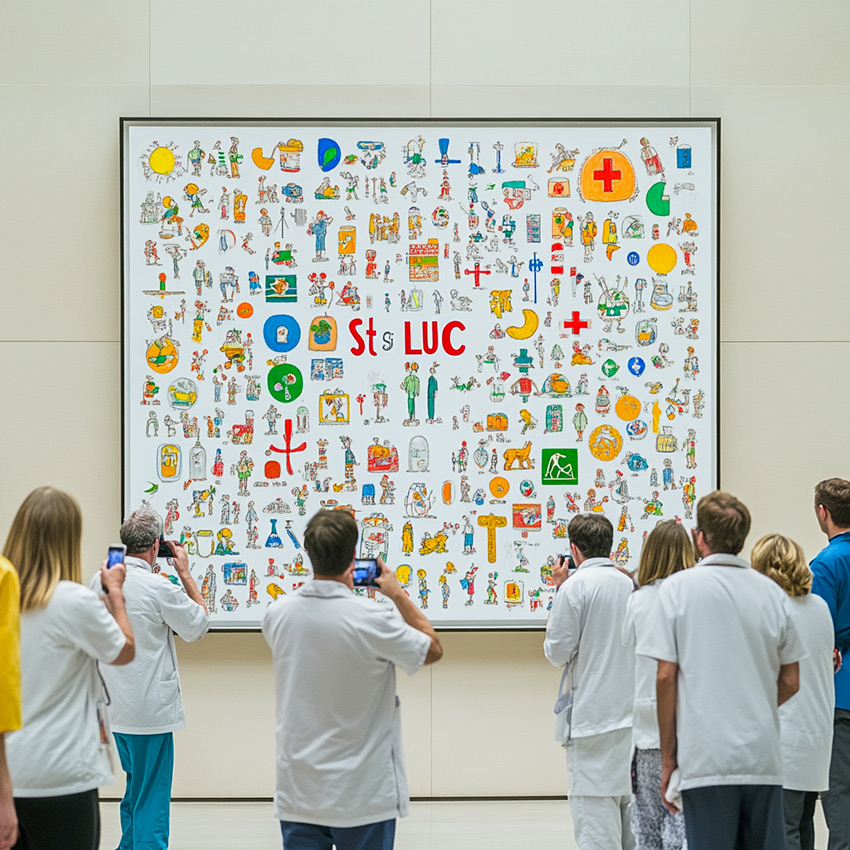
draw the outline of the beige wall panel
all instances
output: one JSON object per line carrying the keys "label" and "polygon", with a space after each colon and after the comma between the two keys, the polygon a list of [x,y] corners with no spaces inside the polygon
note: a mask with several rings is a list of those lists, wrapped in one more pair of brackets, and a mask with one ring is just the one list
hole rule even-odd
{"label": "beige wall panel", "polygon": [[649,0],[640,4],[617,2],[601,7],[578,0],[543,0],[519,5],[509,0],[432,0],[431,75],[432,85],[514,85],[530,82],[540,85],[669,86],[688,85],[689,5],[675,0]]}
{"label": "beige wall panel", "polygon": [[0,403],[0,466],[4,473],[0,490],[0,542],[4,540],[19,503],[35,486],[52,485],[71,493],[79,502],[83,516],[83,573],[86,580],[99,566],[109,544],[117,541],[121,518],[120,407],[120,348],[118,343],[24,343],[0,342],[0,356],[5,364],[3,387],[4,403]]}
{"label": "beige wall panel", "polygon": [[840,167],[829,152],[842,150],[850,133],[850,87],[738,88],[694,88],[692,100],[693,113],[722,116],[721,189],[721,332],[723,341],[770,340],[850,340],[846,310],[838,309],[834,287],[844,288],[848,274],[839,260],[847,215],[846,199],[850,193],[850,170]]}
{"label": "beige wall panel", "polygon": [[151,82],[155,85],[381,85],[428,85],[428,4],[399,3],[394,0],[372,0],[363,8],[344,0],[327,0],[323,4],[257,0],[235,5],[229,0],[207,0],[202,7],[162,0],[151,0]]}
{"label": "beige wall panel", "polygon": [[491,85],[444,85],[432,87],[431,114],[436,117],[569,118],[683,117],[689,113],[689,91],[686,86],[655,86],[633,87],[623,86],[553,85],[549,86]]}
{"label": "beige wall panel", "polygon": [[[4,3],[3,23],[0,27],[0,79],[5,84],[117,86],[147,85],[149,81],[149,3],[130,0],[88,0],[84,4],[51,0],[30,0],[20,3]],[[53,147],[54,156],[62,156],[63,152]]]}
{"label": "beige wall panel", "polygon": [[410,793],[414,797],[427,797],[432,795],[432,767],[433,721],[431,694],[432,690],[432,666],[427,666],[413,676],[409,676],[398,668],[396,672],[397,680],[397,692],[402,708],[402,742]]}
{"label": "beige wall panel", "polygon": [[[11,117],[0,140],[0,156],[5,164],[2,187],[6,197],[20,200],[0,207],[0,229],[4,234],[3,264],[4,268],[3,308],[0,312],[0,340],[118,340],[120,323],[119,115],[147,113],[146,87],[99,86],[4,86],[0,88],[0,114]],[[79,380],[88,380],[87,369],[80,369]],[[117,405],[118,387],[111,393]]]}
{"label": "beige wall panel", "polygon": [[850,343],[723,343],[721,350],[721,486],[741,498],[751,510],[753,525],[744,553],[747,558],[754,542],[763,534],[776,531],[795,538],[810,559],[827,543],[816,523],[813,506],[813,485],[828,477],[850,478],[850,460],[845,449],[850,443],[850,398],[837,378],[850,358]]}
{"label": "beige wall panel", "polygon": [[560,673],[544,659],[542,632],[447,633],[441,636],[445,651],[444,659],[432,669],[433,738],[433,796],[562,795],[567,789],[564,752],[554,741],[552,708],[556,697]]}
{"label": "beige wall panel", "polygon": [[429,113],[429,90],[427,86],[366,86],[352,85],[336,86],[324,85],[306,86],[207,86],[199,85],[171,86],[164,85],[151,87],[151,115],[158,117],[253,117],[292,118],[314,117],[324,119],[343,117],[361,118],[403,116],[426,117]]}
{"label": "beige wall panel", "polygon": [[850,84],[850,63],[847,59],[847,41],[850,30],[850,5],[844,0],[819,0],[813,3],[800,3],[793,0],[749,0],[712,0],[712,2],[691,2],[691,81],[694,86],[742,86],[845,85]]}

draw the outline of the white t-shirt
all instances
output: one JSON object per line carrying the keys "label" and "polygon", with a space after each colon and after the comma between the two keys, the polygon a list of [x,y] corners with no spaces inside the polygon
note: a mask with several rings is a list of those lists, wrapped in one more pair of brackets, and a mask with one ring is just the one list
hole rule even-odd
{"label": "white t-shirt", "polygon": [[[152,573],[150,563],[128,555],[125,559],[126,573],[123,591],[136,649],[134,661],[128,665],[103,669],[102,674],[111,695],[110,717],[114,731],[123,734],[161,734],[178,730],[186,725],[179,680],[173,632],[189,643],[201,638],[209,629],[209,616],[204,607],[191,600],[183,589],[173,584],[166,577]],[[91,587],[100,590],[100,573],[92,578]]]}
{"label": "white t-shirt", "polygon": [[776,583],[750,568],[749,563],[731,555],[710,555],[694,567],[668,577],[658,593],[658,613],[654,627],[638,637],[637,653],[678,664],[677,701],[676,711],[678,756],[682,789],[733,784],[782,785],[777,694],[779,666],[799,661],[807,655],[792,618],[790,598]]}
{"label": "white t-shirt", "polygon": [[621,637],[627,602],[633,591],[633,582],[607,559],[587,559],[557,590],[547,625],[543,652],[553,665],[560,667],[570,663],[574,693],[571,728],[571,738],[587,737],[631,726],[634,695],[634,656],[622,647]]}
{"label": "white t-shirt", "polygon": [[115,660],[125,645],[125,636],[99,597],[88,588],[74,582],[62,581],[57,586],[47,606],[21,613],[21,656],[23,728],[7,735],[7,755],[15,797],[47,797],[81,793],[113,782],[107,747],[101,743],[98,710],[104,711],[105,698],[97,669],[97,660],[108,664]]}
{"label": "white t-shirt", "polygon": [[342,582],[314,579],[292,595],[279,598],[268,607],[261,628],[272,651],[277,705],[277,776],[274,813],[278,819],[337,827],[354,827],[404,816],[408,809],[408,791],[401,749],[399,702],[395,693],[395,665],[412,675],[424,665],[431,639],[405,623],[394,606],[355,596]]}
{"label": "white t-shirt", "polygon": [[[635,691],[633,715],[633,744],[636,749],[660,749],[660,742],[657,718],[656,684],[657,674],[657,660],[635,653]],[[635,649],[638,637],[652,628],[657,615],[658,593],[665,579],[662,578],[644,586],[630,596],[627,604],[625,620],[622,633],[622,642],[625,647]]]}
{"label": "white t-shirt", "polygon": [[828,789],[834,718],[834,684],[833,661],[834,637],[832,620],[826,601],[813,594],[790,599],[793,619],[809,657],[800,661],[800,691],[779,708],[781,748],[784,780],[783,787],[790,790],[807,791],[823,791]]}

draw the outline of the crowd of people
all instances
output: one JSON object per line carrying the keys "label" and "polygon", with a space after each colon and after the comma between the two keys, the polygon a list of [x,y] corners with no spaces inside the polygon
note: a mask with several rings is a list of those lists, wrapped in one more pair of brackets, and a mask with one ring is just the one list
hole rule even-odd
{"label": "crowd of people", "polygon": [[[579,514],[569,524],[570,557],[560,557],[555,570],[556,592],[543,643],[546,657],[563,671],[556,712],[556,736],[566,749],[570,806],[579,850],[814,850],[814,805],[820,795],[830,833],[828,850],[850,849],[850,669],[840,663],[850,637],[850,481],[829,478],[815,487],[815,512],[829,545],[807,565],[800,545],[780,534],[766,535],[753,546],[750,563],[739,556],[751,528],[748,508],[732,495],[718,490],[698,502],[696,528],[689,532],[676,520],[659,522],[646,538],[635,576],[610,561],[614,530],[603,513]],[[209,629],[209,614],[191,574],[184,546],[163,539],[162,517],[146,507],[130,514],[121,526],[124,562],[102,565],[88,587],[81,582],[81,511],[71,495],[43,486],[26,497],[13,520],[0,561],[0,850],[98,850],[100,834],[98,787],[114,782],[109,751],[113,735],[127,783],[120,809],[122,850],[164,850],[168,845],[174,731],[185,725],[174,640],[199,640]],[[358,526],[347,511],[320,510],[309,522],[303,539],[315,577],[300,590],[268,605],[261,627],[273,657],[277,708],[277,778],[274,805],[286,850],[392,850],[397,818],[406,814],[408,801],[395,682],[396,666],[410,675],[443,657],[439,636],[381,558],[376,585],[390,604],[380,605],[352,592]],[[155,572],[156,558],[169,557],[176,573],[171,582]]]}
{"label": "crowd of people", "polygon": [[580,850],[814,850],[814,811],[820,794],[829,833],[828,850],[850,849],[850,671],[840,663],[850,635],[850,481],[829,478],[815,486],[815,512],[829,545],[807,565],[801,546],[781,534],[770,534],[755,542],[749,562],[740,556],[751,527],[748,508],[731,494],[717,491],[702,497],[697,508],[697,527],[689,533],[677,520],[660,521],[646,538],[635,577],[610,561],[614,530],[604,514],[579,515],[569,523],[570,559],[562,558],[555,571],[557,591],[546,631],[545,654],[564,674],[557,707],[556,736],[565,747],[575,838]]}

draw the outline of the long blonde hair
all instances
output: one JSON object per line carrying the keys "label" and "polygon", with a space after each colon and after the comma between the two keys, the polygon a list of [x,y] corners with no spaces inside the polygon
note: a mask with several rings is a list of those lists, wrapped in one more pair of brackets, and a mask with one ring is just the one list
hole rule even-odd
{"label": "long blonde hair", "polygon": [[692,542],[688,533],[678,521],[674,520],[660,521],[648,536],[642,548],[638,571],[638,583],[642,587],[658,579],[664,578],[676,572],[694,565],[695,557]]}
{"label": "long blonde hair", "polygon": [[63,580],[82,582],[81,567],[81,542],[82,522],[81,511],[75,499],[66,492],[47,486],[32,491],[20,506],[8,534],[3,554],[15,567],[19,575],[21,595],[21,610],[26,611],[45,606],[49,601],[57,584]]}
{"label": "long blonde hair", "polygon": [[805,596],[811,591],[813,576],[806,562],[802,548],[794,541],[780,534],[769,534],[758,540],[754,546],[751,555],[752,567],[773,580],[792,597]]}

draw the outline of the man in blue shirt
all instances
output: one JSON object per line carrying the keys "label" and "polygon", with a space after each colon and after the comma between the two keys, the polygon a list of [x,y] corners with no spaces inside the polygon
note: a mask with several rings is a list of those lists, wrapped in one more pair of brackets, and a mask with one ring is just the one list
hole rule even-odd
{"label": "man in blue shirt", "polygon": [[[834,624],[836,647],[845,653],[850,645],[850,481],[834,478],[819,482],[815,489],[815,508],[819,526],[829,539],[829,544],[810,562],[814,576],[812,591],[823,598],[828,604]],[[846,665],[835,675],[835,698],[836,702],[829,791],[821,795],[829,832],[828,850],[850,850],[850,665]]]}

